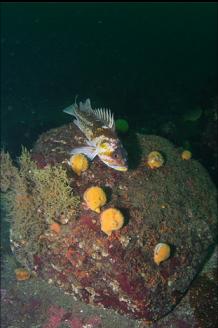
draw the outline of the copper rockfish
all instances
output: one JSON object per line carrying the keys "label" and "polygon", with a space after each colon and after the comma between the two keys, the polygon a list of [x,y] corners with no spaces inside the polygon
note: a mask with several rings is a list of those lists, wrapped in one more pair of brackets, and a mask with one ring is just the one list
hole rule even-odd
{"label": "copper rockfish", "polygon": [[74,116],[76,118],[74,121],[75,125],[83,132],[87,139],[86,142],[87,146],[72,149],[71,154],[82,153],[86,155],[89,159],[93,160],[97,156],[108,166],[116,170],[122,171],[126,171],[128,169],[127,162],[127,153],[124,148],[115,131],[115,124],[113,115],[109,109],[92,109],[90,99],[87,99],[84,103],[80,102],[79,105],[76,102],[72,105],[63,110],[64,112]]}

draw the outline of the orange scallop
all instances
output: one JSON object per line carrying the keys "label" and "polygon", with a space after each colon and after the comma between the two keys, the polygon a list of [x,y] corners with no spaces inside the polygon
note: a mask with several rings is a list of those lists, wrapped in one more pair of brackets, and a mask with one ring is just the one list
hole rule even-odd
{"label": "orange scallop", "polygon": [[50,230],[58,234],[60,233],[61,229],[61,225],[55,222],[50,225]]}
{"label": "orange scallop", "polygon": [[17,268],[16,270],[15,268],[15,273],[17,281],[24,281],[29,279],[30,278],[30,274],[29,271],[24,268]]}

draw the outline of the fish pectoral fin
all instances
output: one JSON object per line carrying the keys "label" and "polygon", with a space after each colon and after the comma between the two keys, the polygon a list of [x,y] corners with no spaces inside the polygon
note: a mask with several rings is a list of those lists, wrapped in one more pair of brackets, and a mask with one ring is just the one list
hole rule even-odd
{"label": "fish pectoral fin", "polygon": [[93,148],[95,148],[95,144],[90,140],[87,139],[86,142],[87,145]]}
{"label": "fish pectoral fin", "polygon": [[82,128],[80,124],[79,119],[78,121],[77,119],[72,122],[82,131]]}
{"label": "fish pectoral fin", "polygon": [[70,152],[71,155],[81,153],[85,154],[90,160],[93,160],[97,155],[97,151],[95,147],[87,146],[83,147],[80,147],[72,149]]}

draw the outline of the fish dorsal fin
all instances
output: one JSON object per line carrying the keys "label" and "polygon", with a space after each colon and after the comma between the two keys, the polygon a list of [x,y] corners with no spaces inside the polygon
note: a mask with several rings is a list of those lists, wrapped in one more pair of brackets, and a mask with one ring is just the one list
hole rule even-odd
{"label": "fish dorsal fin", "polygon": [[80,102],[78,107],[79,109],[80,110],[84,112],[89,113],[92,115],[93,115],[107,127],[108,127],[114,130],[115,132],[115,126],[114,117],[110,109],[102,108],[93,110],[91,106],[91,102],[89,98],[83,103],[84,102]]}
{"label": "fish dorsal fin", "polygon": [[110,109],[103,108],[92,110],[97,118],[108,127],[114,130],[115,130],[115,127],[114,118],[113,114],[112,114]]}
{"label": "fish dorsal fin", "polygon": [[91,103],[89,97],[84,103],[82,102],[79,103],[79,108],[81,111],[88,112],[92,112]]}

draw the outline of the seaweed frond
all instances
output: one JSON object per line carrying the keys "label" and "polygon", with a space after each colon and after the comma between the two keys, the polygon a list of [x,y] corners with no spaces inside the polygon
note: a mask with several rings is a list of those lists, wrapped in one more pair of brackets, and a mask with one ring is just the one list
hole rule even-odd
{"label": "seaweed frond", "polygon": [[47,223],[51,223],[53,219],[58,221],[60,216],[65,216],[74,215],[77,208],[79,204],[79,198],[73,195],[73,190],[68,184],[68,180],[66,172],[61,166],[48,166],[43,169],[35,169],[33,172],[32,178],[35,184],[33,192],[34,198],[38,199],[38,205],[40,210],[44,212],[46,215],[45,219]]}
{"label": "seaweed frond", "polygon": [[7,192],[8,189],[12,186],[14,178],[18,173],[18,172],[17,168],[13,165],[12,160],[9,153],[4,151],[5,150],[1,150],[0,157],[0,186],[1,192]]}
{"label": "seaweed frond", "polygon": [[75,196],[71,187],[69,186],[67,174],[64,168],[60,165],[52,166],[48,166],[42,169],[37,168],[36,164],[31,158],[31,154],[26,148],[22,147],[22,153],[18,160],[19,168],[15,167],[12,162],[10,155],[4,152],[1,153],[1,176],[3,180],[1,182],[2,199],[4,208],[7,214],[7,219],[10,220],[11,228],[11,237],[17,244],[22,243],[22,248],[25,253],[34,254],[40,250],[40,235],[43,235],[53,220],[67,222],[71,219],[75,219],[76,211],[80,203],[79,197]]}

